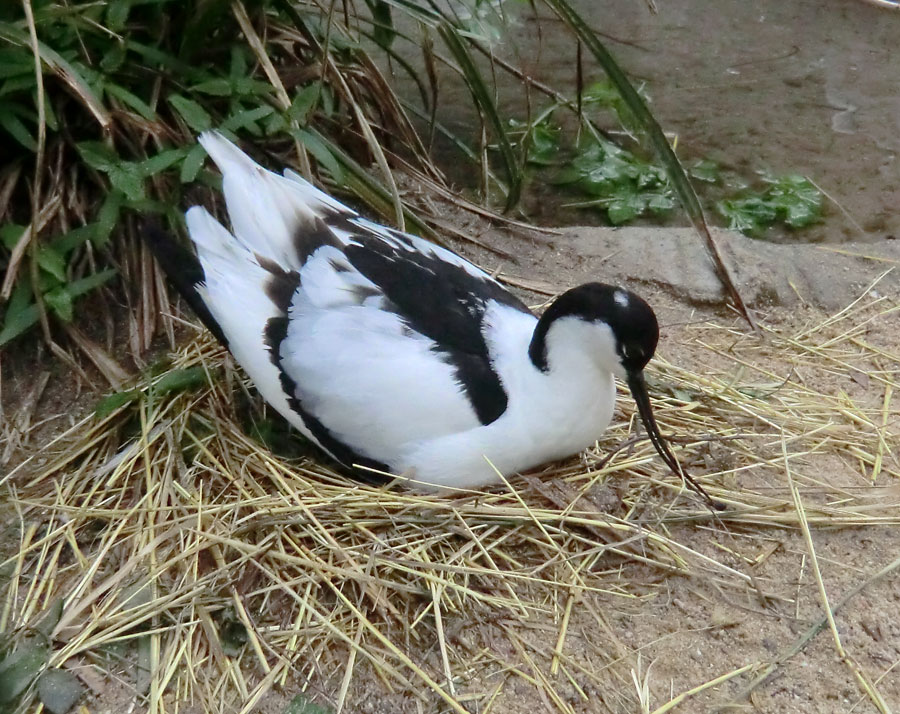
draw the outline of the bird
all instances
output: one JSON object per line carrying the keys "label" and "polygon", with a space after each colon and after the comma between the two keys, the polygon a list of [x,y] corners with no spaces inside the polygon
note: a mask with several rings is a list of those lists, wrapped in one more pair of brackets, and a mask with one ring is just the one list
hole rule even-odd
{"label": "bird", "polygon": [[680,465],[657,427],[643,374],[657,347],[660,326],[648,302],[623,287],[593,281],[561,293],[539,317],[491,276],[457,254],[430,241],[372,221],[323,192],[289,168],[280,175],[264,168],[218,131],[206,131],[198,140],[220,171],[230,230],[202,206],[189,207],[184,217],[195,254],[161,229],[150,230],[147,240],[164,273],[209,330],[227,347],[266,401],[308,440],[363,480],[373,474],[401,476],[426,489],[479,489],[527,469],[577,454],[595,443],[613,419],[617,377],[628,385],[649,439],[667,466],[710,504],[715,502]]}

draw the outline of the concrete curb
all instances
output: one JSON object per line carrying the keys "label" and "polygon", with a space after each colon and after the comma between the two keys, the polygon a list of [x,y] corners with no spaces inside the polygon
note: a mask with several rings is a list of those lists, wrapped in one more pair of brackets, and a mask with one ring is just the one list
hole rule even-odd
{"label": "concrete curb", "polygon": [[[900,294],[900,240],[876,243],[816,244],[774,244],[752,239],[731,231],[713,230],[722,254],[745,301],[752,307],[812,305],[828,310],[838,309],[849,304],[884,273],[874,289],[880,294]],[[571,227],[562,229],[552,241],[564,262],[572,261],[574,284],[591,280],[611,282],[649,283],[665,288],[681,299],[698,304],[721,304],[725,296],[703,242],[692,229],[633,227],[615,229],[603,227]]]}

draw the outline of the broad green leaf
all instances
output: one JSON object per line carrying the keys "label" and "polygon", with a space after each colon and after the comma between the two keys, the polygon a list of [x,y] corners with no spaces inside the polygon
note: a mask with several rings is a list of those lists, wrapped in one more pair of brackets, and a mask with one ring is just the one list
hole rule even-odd
{"label": "broad green leaf", "polygon": [[571,5],[567,0],[546,0],[547,3],[565,23],[569,26],[584,45],[600,64],[638,124],[646,134],[666,172],[679,200],[696,228],[704,235],[707,230],[702,208],[696,194],[668,140],[638,91],[634,87],[612,56],[599,40],[596,34]]}
{"label": "broad green leaf", "polygon": [[156,112],[145,102],[139,97],[123,87],[110,83],[106,83],[104,89],[106,93],[118,99],[135,111],[141,116],[149,121],[156,121],[157,117]]}
{"label": "broad green leaf", "polygon": [[0,103],[0,125],[4,129],[15,139],[27,149],[33,152],[37,151],[37,141],[19,117],[12,111],[8,105]]}
{"label": "broad green leaf", "polygon": [[[36,87],[36,81],[33,75],[29,76],[22,76],[9,78],[0,85],[0,97],[5,97],[18,94],[33,92]],[[15,105],[20,110],[26,109],[24,105]]]}
{"label": "broad green leaf", "polygon": [[284,713],[285,714],[333,714],[333,710],[318,705],[312,702],[304,694],[297,694],[291,701]]}
{"label": "broad green leaf", "polygon": [[0,226],[0,240],[7,249],[12,251],[22,237],[27,226],[16,224],[8,223]]}
{"label": "broad green leaf", "polygon": [[102,419],[115,411],[125,405],[136,401],[140,398],[141,394],[139,390],[132,389],[127,391],[116,392],[105,397],[98,403],[94,410],[95,417]]}
{"label": "broad green leaf", "polygon": [[96,239],[97,223],[90,223],[83,226],[70,230],[63,234],[52,239],[49,244],[55,251],[64,256],[87,241]]}
{"label": "broad green leaf", "polygon": [[232,81],[233,91],[234,94],[240,96],[264,96],[272,94],[273,90],[271,84],[248,77],[239,77]]}
{"label": "broad green leaf", "polygon": [[267,117],[264,122],[264,133],[268,136],[280,134],[288,129],[288,121],[283,113],[274,112]]}
{"label": "broad green leaf", "polygon": [[37,260],[39,266],[62,282],[66,282],[66,264],[63,255],[61,254],[50,245],[44,244],[39,247],[37,254]]}
{"label": "broad green leaf", "polygon": [[71,294],[64,286],[45,293],[43,297],[46,304],[59,318],[68,323],[72,321],[73,317],[73,299]]}
{"label": "broad green leaf", "polygon": [[195,84],[191,86],[192,91],[198,92],[214,96],[229,96],[234,92],[232,83],[229,79],[223,78],[215,78]]}
{"label": "broad green leaf", "polygon": [[107,195],[106,199],[97,214],[96,232],[93,238],[94,242],[100,247],[104,247],[108,242],[112,232],[118,222],[123,197],[121,193],[113,191]]}
{"label": "broad green leaf", "polygon": [[227,131],[237,132],[241,129],[256,129],[255,122],[270,115],[275,111],[273,107],[267,105],[241,111],[236,114],[229,117],[222,123],[221,128]]}
{"label": "broad green leaf", "polygon": [[728,220],[730,229],[746,233],[755,233],[775,220],[777,213],[771,203],[758,196],[719,201],[715,206],[720,214]]}
{"label": "broad green leaf", "polygon": [[287,112],[288,116],[293,120],[297,121],[301,125],[305,125],[311,112],[317,105],[320,93],[320,87],[317,81],[304,87],[295,95]]}
{"label": "broad green leaf", "polygon": [[109,169],[108,174],[110,182],[114,188],[121,192],[130,200],[140,200],[146,197],[143,178],[138,165],[128,162],[124,162]]}
{"label": "broad green leaf", "polygon": [[76,147],[83,161],[90,167],[102,172],[107,173],[119,166],[120,159],[111,148],[102,142],[94,141],[85,141],[77,144]]}
{"label": "broad green leaf", "polygon": [[64,608],[63,598],[61,596],[56,598],[46,610],[41,613],[41,619],[34,629],[48,639],[61,619]]}
{"label": "broad green leaf", "polygon": [[24,47],[17,48],[0,49],[0,79],[21,75],[34,76],[34,62],[31,50]]}
{"label": "broad green leaf", "polygon": [[302,143],[316,159],[330,174],[337,184],[342,185],[345,179],[345,173],[342,167],[328,146],[316,135],[304,129],[295,129],[290,131],[291,135]]}
{"label": "broad green leaf", "polygon": [[173,392],[179,392],[200,387],[207,384],[207,372],[200,366],[174,370],[167,373],[154,384],[152,389],[153,394],[157,396]]}
{"label": "broad green leaf", "polygon": [[170,104],[178,113],[189,127],[195,132],[201,132],[210,129],[212,125],[212,120],[208,112],[198,103],[181,95],[174,94],[169,96],[168,101]]}
{"label": "broad green leaf", "polygon": [[127,22],[133,0],[111,0],[107,6],[106,21],[107,27],[114,32],[118,32],[122,30]]}
{"label": "broad green leaf", "polygon": [[167,169],[182,159],[186,153],[186,149],[181,148],[162,151],[138,164],[138,171],[142,176],[147,177],[153,176]]}
{"label": "broad green leaf", "polygon": [[231,46],[231,57],[229,73],[232,79],[236,80],[247,75],[248,65],[248,51],[243,44],[236,44]]}
{"label": "broad green leaf", "polygon": [[689,168],[688,172],[695,179],[709,183],[718,183],[720,176],[720,170],[718,164],[708,159],[699,160]]}
{"label": "broad green leaf", "polygon": [[[109,75],[118,71],[123,65],[127,54],[124,46],[117,42],[110,45],[109,48],[100,60],[100,68]],[[106,87],[107,91],[110,88]]]}
{"label": "broad green leaf", "polygon": [[87,276],[78,280],[73,281],[66,286],[67,292],[74,298],[78,297],[102,285],[112,278],[118,272],[114,269],[110,268]]}
{"label": "broad green leaf", "polygon": [[196,178],[204,163],[207,155],[204,149],[200,144],[195,144],[190,150],[182,163],[180,175],[180,181],[183,183],[193,182]]}
{"label": "broad green leaf", "polygon": [[30,639],[23,642],[0,662],[0,705],[11,704],[31,683],[38,675],[47,662],[49,654],[47,645],[35,639]]}
{"label": "broad green leaf", "polygon": [[0,328],[0,347],[11,341],[37,323],[40,316],[39,310],[33,299],[31,284],[27,276],[22,276],[17,281],[5,310]]}
{"label": "broad green leaf", "polygon": [[38,678],[37,689],[39,699],[50,714],[68,714],[84,693],[84,688],[74,674],[68,670],[58,669],[48,669]]}

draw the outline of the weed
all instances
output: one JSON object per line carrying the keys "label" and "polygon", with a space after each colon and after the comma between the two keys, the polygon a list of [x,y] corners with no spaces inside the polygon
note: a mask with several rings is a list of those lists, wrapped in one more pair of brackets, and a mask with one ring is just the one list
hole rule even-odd
{"label": "weed", "polygon": [[[180,231],[187,183],[213,184],[217,179],[204,170],[205,155],[194,139],[196,133],[214,127],[231,136],[244,135],[266,151],[295,153],[300,170],[333,191],[350,193],[382,217],[432,238],[428,206],[405,204],[391,175],[392,167],[400,166],[424,185],[450,193],[440,170],[430,162],[426,141],[409,115],[425,117],[427,136],[441,130],[481,171],[484,197],[500,195],[507,210],[517,205],[528,163],[550,162],[555,143],[550,125],[535,122],[525,151],[496,105],[495,75],[498,67],[532,86],[519,70],[493,56],[508,16],[504,0],[469,0],[456,4],[373,0],[343,2],[340,13],[279,0],[248,3],[213,0],[134,2],[130,0],[26,0],[0,8],[0,136],[6,136],[6,170],[0,173],[0,267],[0,347],[41,323],[47,340],[55,339],[54,323],[74,320],[79,298],[110,282],[118,269],[142,308],[140,321],[131,327],[134,356],[147,347],[159,314],[169,311],[165,296],[147,284],[154,270],[136,237],[142,215],[157,214]],[[610,73],[611,84],[595,88],[633,130],[646,132],[656,148],[665,144],[641,97],[564,0],[544,0]],[[612,146],[600,144],[589,150],[612,158],[628,178],[620,189],[596,197],[617,221],[647,210],[660,210],[671,198],[643,195],[658,182],[659,170],[643,171]],[[464,82],[482,124],[480,148],[437,123],[440,73]],[[422,99],[418,107],[397,97],[376,56],[412,79]],[[583,117],[580,104],[539,86],[562,109]],[[669,175],[681,170],[671,154],[663,162]],[[421,70],[410,58],[422,54]],[[601,102],[588,92],[584,103]],[[684,180],[675,194],[684,200]]]}
{"label": "weed", "polygon": [[777,177],[769,173],[763,173],[761,178],[766,187],[761,191],[746,190],[734,198],[722,200],[716,203],[716,208],[721,215],[728,220],[730,228],[752,236],[758,236],[766,229],[777,222],[781,222],[794,230],[806,227],[821,220],[823,199],[822,195],[818,188],[804,176],[792,174]]}

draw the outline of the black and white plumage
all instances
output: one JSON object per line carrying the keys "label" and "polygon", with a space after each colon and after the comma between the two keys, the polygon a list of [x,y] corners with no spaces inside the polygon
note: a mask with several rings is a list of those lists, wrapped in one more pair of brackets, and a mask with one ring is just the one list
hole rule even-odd
{"label": "black and white plumage", "polygon": [[420,238],[376,224],[336,201],[289,169],[281,176],[265,170],[219,133],[204,133],[199,140],[223,174],[223,189],[231,224],[230,232],[200,206],[189,209],[185,217],[198,259],[162,234],[151,238],[151,244],[166,272],[208,327],[225,343],[267,401],[297,429],[340,462],[403,475],[431,487],[477,487],[522,470],[581,451],[601,436],[612,416],[615,397],[614,374],[628,381],[653,444],[676,474],[683,474],[655,425],[642,374],[659,340],[657,321],[647,302],[623,289],[592,282],[566,292],[539,318],[491,277],[457,255]]}

